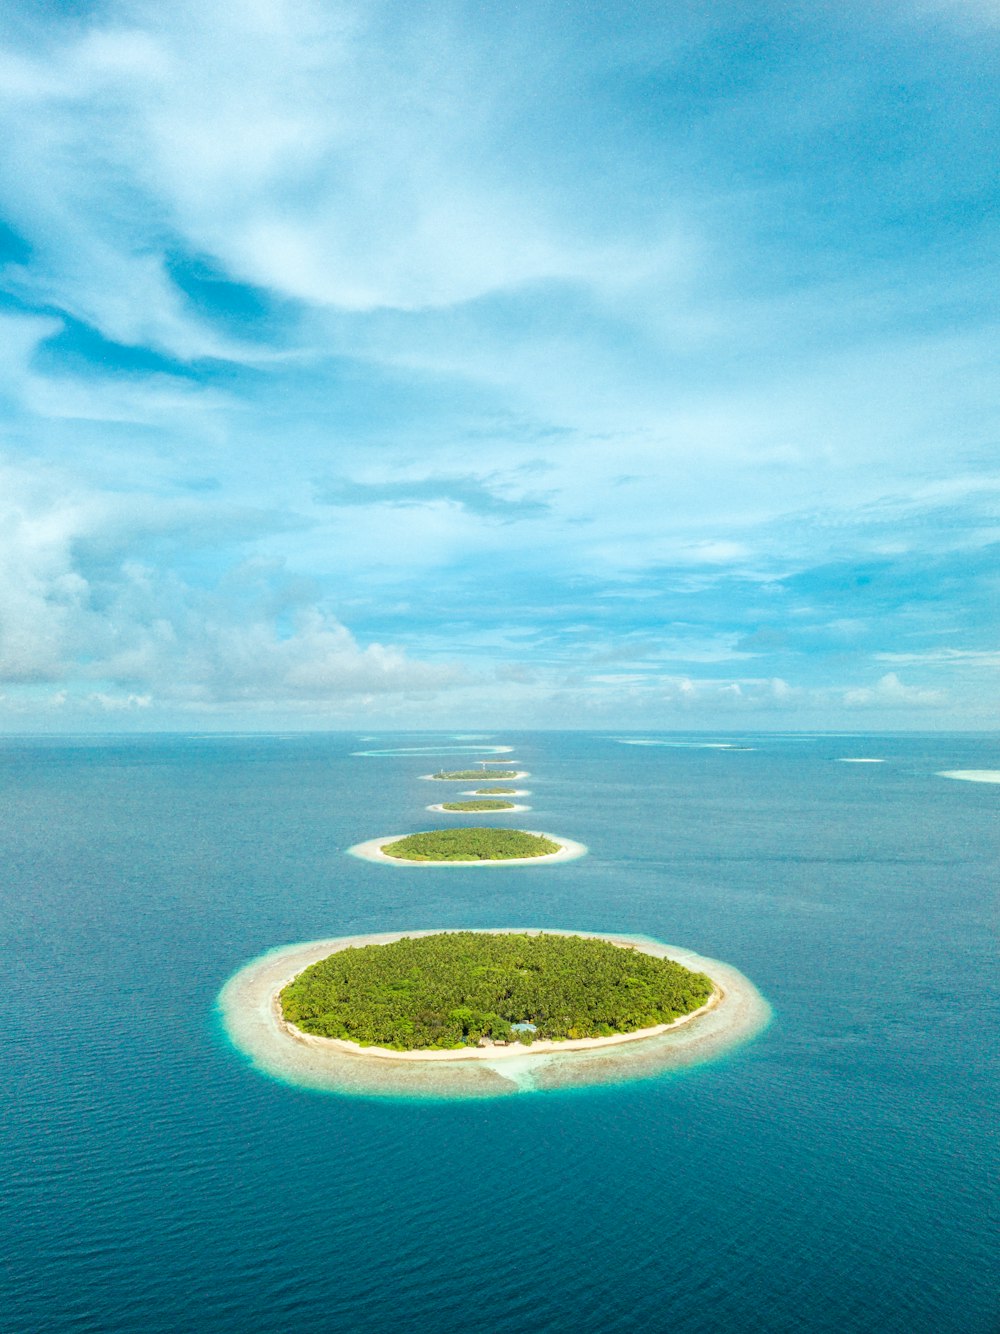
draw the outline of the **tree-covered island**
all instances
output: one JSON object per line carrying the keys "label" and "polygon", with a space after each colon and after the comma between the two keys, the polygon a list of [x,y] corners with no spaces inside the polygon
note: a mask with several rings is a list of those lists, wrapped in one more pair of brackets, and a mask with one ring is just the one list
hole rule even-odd
{"label": "tree-covered island", "polygon": [[448,1050],[494,1042],[560,1041],[621,1035],[669,1023],[706,1005],[715,990],[710,978],[674,962],[601,939],[559,935],[462,931],[403,938],[392,943],[343,949],[307,968],[279,993],[283,1018],[305,1033],[402,1051]]}
{"label": "tree-covered island", "polygon": [[484,826],[456,828],[415,833],[381,845],[381,851],[385,856],[405,860],[426,862],[491,861],[550,856],[560,851],[560,844],[542,836],[518,830],[510,830]]}
{"label": "tree-covered island", "polygon": [[439,771],[432,775],[433,779],[450,781],[461,780],[465,781],[472,780],[510,779],[511,773],[509,769],[468,769],[453,771]]}
{"label": "tree-covered island", "polygon": [[508,810],[515,810],[515,804],[509,801],[494,799],[474,799],[470,800],[441,803],[441,809],[446,811],[463,812],[484,812]]}
{"label": "tree-covered island", "polygon": [[508,795],[516,795],[518,790],[511,786],[497,785],[475,789],[474,796]]}

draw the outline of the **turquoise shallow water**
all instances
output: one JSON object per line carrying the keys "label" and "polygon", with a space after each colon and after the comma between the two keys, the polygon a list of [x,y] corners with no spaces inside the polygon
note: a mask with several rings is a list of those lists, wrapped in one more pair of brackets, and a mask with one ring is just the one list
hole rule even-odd
{"label": "turquoise shallow water", "polygon": [[[448,819],[428,813],[427,754],[358,757],[351,751],[434,745],[434,737],[330,737],[3,741],[0,752],[3,901],[3,1142],[0,1146],[0,1328],[12,1331],[340,1330],[797,1331],[995,1334],[998,1272],[990,1212],[998,1020],[993,920],[1000,788],[936,778],[936,770],[997,768],[1000,741],[982,738],[724,738],[754,750],[622,745],[611,736],[497,734],[531,773],[530,823],[588,844],[590,856],[564,866],[402,873],[346,857],[345,848],[385,829],[429,828]],[[512,922],[651,935],[730,962],[753,979],[775,1008],[774,1023],[753,1042],[713,1064],[628,1084],[471,1101],[370,1099],[306,1092],[260,1076],[226,1041],[213,1006],[220,986],[239,966],[271,946],[326,936],[437,926],[501,926]],[[883,757],[881,765],[837,764],[842,757]]]}

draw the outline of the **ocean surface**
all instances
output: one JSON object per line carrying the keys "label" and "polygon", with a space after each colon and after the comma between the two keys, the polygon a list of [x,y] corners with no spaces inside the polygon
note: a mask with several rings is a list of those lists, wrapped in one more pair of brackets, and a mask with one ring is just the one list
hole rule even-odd
{"label": "ocean surface", "polygon": [[[345,848],[374,836],[456,823],[424,809],[441,791],[418,775],[489,754],[449,735],[0,739],[2,921],[0,1219],[0,1329],[14,1334],[302,1331],[661,1331],[714,1334],[996,1334],[1000,1315],[995,1198],[998,1008],[995,929],[1000,787],[937,777],[938,771],[1000,768],[1000,737],[638,736],[503,733],[490,738],[531,773],[518,824],[585,842],[590,855],[568,865],[406,871],[357,861]],[[215,1003],[236,969],[271,947],[328,936],[422,928],[517,925],[645,934],[733,964],[757,985],[775,1011],[765,1032],[714,1062],[629,1082],[472,1100],[354,1096],[305,1090],[262,1075],[227,1040]]]}

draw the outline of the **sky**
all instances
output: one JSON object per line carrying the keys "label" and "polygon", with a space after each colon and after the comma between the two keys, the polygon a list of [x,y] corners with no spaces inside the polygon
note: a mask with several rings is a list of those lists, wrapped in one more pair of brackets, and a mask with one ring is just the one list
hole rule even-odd
{"label": "sky", "polygon": [[0,33],[0,731],[65,731],[504,727],[775,730],[996,729],[1000,715],[1000,460],[997,447],[997,4],[994,0],[578,1],[180,0],[164,3],[23,2],[6,8]]}

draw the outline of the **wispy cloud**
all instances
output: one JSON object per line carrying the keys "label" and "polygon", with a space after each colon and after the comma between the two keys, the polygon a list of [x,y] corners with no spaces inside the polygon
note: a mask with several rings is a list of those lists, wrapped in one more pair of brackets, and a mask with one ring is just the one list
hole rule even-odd
{"label": "wispy cloud", "polygon": [[971,650],[952,648],[942,648],[909,653],[903,652],[882,653],[874,655],[876,661],[915,666],[931,665],[966,666],[972,668],[981,668],[992,671],[1000,668],[1000,650]]}
{"label": "wispy cloud", "polygon": [[334,506],[358,506],[383,505],[410,507],[439,504],[456,505],[473,514],[504,521],[537,517],[547,513],[549,507],[543,500],[526,496],[518,498],[505,495],[499,487],[474,476],[437,477],[377,482],[361,482],[344,479],[320,488],[317,497],[322,503]]}
{"label": "wispy cloud", "polygon": [[124,3],[75,15],[10,13],[0,63],[0,463],[0,654],[10,710],[84,711],[152,726],[183,711],[280,720],[284,710],[376,709],[404,722],[473,711],[482,680],[512,720],[611,723],[653,719],[837,719],[845,710],[922,727],[930,715],[973,726],[988,715],[995,692],[996,549],[1000,541],[995,429],[995,29],[988,6],[920,0],[878,9],[756,15],[729,7],[477,7],[264,0],[242,7]]}

